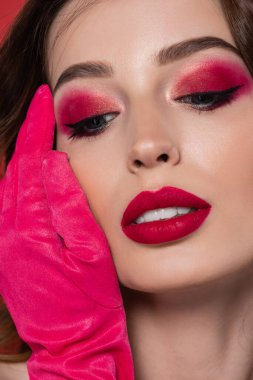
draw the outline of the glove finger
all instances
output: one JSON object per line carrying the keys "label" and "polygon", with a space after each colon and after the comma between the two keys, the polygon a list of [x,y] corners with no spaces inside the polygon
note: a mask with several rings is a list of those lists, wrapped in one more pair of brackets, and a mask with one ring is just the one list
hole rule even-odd
{"label": "glove finger", "polygon": [[97,302],[108,307],[117,307],[122,304],[122,301],[115,269],[108,243],[103,231],[96,221],[90,209],[83,191],[68,161],[67,153],[52,151],[45,155],[42,165],[42,175],[52,219],[52,223],[55,229],[62,239],[66,248],[65,264],[71,274],[71,279]]}
{"label": "glove finger", "polygon": [[[15,180],[17,183],[17,192],[16,196],[17,208],[16,227],[20,230],[24,231],[35,238],[42,235],[45,241],[52,238],[52,227],[50,223],[50,216],[46,197],[41,175],[41,155],[51,149],[53,144],[54,130],[55,121],[54,116],[52,96],[48,85],[43,85],[37,91],[30,105],[20,138],[17,142],[16,164],[17,168],[17,172]],[[32,227],[36,219],[36,229]]]}
{"label": "glove finger", "polygon": [[16,210],[17,200],[16,202],[17,194],[16,167],[16,160],[13,160],[12,163],[11,168],[8,169],[3,179],[0,184],[0,207],[1,217],[2,217],[10,210]]}
{"label": "glove finger", "polygon": [[55,122],[54,113],[53,101],[51,92],[48,85],[42,85],[37,90],[29,108],[26,119],[22,128],[24,128],[25,132],[21,131],[20,137],[17,141],[17,152],[21,155],[25,155],[37,153],[42,153],[52,149],[53,143]]}
{"label": "glove finger", "polygon": [[33,162],[28,156],[31,153],[49,150],[53,143],[54,125],[54,118],[52,98],[48,85],[44,85],[39,87],[29,107],[26,118],[20,129],[17,139],[14,153],[9,163],[4,177],[0,185],[0,210],[5,211],[12,207],[12,208],[16,207],[17,190],[22,179],[22,164],[28,173],[28,177],[24,172],[21,193],[26,194],[30,187],[29,178],[36,175],[34,168],[30,167]]}

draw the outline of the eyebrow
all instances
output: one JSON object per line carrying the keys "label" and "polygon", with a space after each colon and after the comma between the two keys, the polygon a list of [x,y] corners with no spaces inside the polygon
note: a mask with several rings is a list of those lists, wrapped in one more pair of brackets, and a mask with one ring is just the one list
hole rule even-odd
{"label": "eyebrow", "polygon": [[[190,39],[176,43],[168,47],[163,48],[153,55],[152,58],[153,63],[158,66],[162,66],[180,59],[188,57],[194,53],[212,48],[222,48],[232,52],[242,58],[240,51],[234,46],[221,38],[211,37],[205,37]],[[54,94],[64,84],[78,78],[110,78],[114,76],[114,71],[111,65],[103,61],[89,61],[87,62],[75,64],[63,71],[58,80],[53,91]]]}

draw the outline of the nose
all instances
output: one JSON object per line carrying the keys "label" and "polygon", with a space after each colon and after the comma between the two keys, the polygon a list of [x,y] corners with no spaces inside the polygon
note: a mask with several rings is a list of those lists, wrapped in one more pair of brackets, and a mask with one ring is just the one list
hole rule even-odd
{"label": "nose", "polygon": [[128,158],[128,168],[130,172],[136,174],[141,170],[145,168],[153,168],[158,167],[162,165],[176,165],[180,160],[180,153],[177,147],[168,137],[163,139],[158,134],[152,138],[153,137],[144,136],[134,143],[129,153]]}
{"label": "nose", "polygon": [[132,111],[128,120],[129,142],[127,158],[127,162],[128,170],[134,174],[142,173],[146,169],[150,169],[165,166],[173,166],[178,164],[180,160],[179,139],[177,120],[172,113],[169,114],[167,109],[168,107],[166,103],[165,111],[161,104],[154,103],[153,98],[148,98],[145,93],[145,101],[141,102],[138,97],[138,106],[134,105]]}

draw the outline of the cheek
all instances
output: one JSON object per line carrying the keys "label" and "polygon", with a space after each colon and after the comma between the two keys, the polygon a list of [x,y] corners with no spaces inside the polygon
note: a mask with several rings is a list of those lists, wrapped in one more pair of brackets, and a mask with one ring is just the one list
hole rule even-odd
{"label": "cheek", "polygon": [[204,173],[208,173],[216,178],[220,176],[225,181],[237,183],[236,178],[240,178],[245,183],[251,181],[253,173],[253,113],[252,109],[253,99],[253,93],[251,96],[245,97],[215,111],[198,114],[184,113],[179,123],[187,127],[182,128],[182,146],[184,150],[184,160],[186,165],[190,162],[195,168],[199,169]]}
{"label": "cheek", "polygon": [[[102,216],[103,205],[106,201],[107,185],[103,177],[99,171],[97,167],[92,160],[87,160],[87,156],[75,154],[74,156],[70,157],[70,164],[83,190],[89,204],[89,206],[96,220],[100,223],[104,220]],[[101,193],[101,189],[105,189],[105,191]]]}
{"label": "cheek", "polygon": [[73,143],[67,142],[66,138],[59,134],[57,138],[57,150],[66,152],[69,158],[69,162],[88,201],[91,210],[96,220],[104,230],[104,228],[110,220],[112,210],[112,206],[117,198],[119,187],[123,182],[122,173],[122,162],[118,153],[112,149],[112,145],[110,143],[110,151],[104,143],[102,138],[100,143],[87,142],[77,141]]}

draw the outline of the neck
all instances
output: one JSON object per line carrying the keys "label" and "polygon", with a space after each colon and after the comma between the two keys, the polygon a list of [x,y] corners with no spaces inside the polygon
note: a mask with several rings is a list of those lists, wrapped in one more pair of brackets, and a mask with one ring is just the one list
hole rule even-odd
{"label": "neck", "polygon": [[136,380],[186,380],[190,378],[196,380],[211,380],[215,379],[232,380],[253,380],[253,373],[252,369],[253,361],[253,276],[251,268],[250,273],[245,271],[202,286],[151,294],[132,290],[122,287],[122,292],[126,312],[128,331],[134,362]]}

